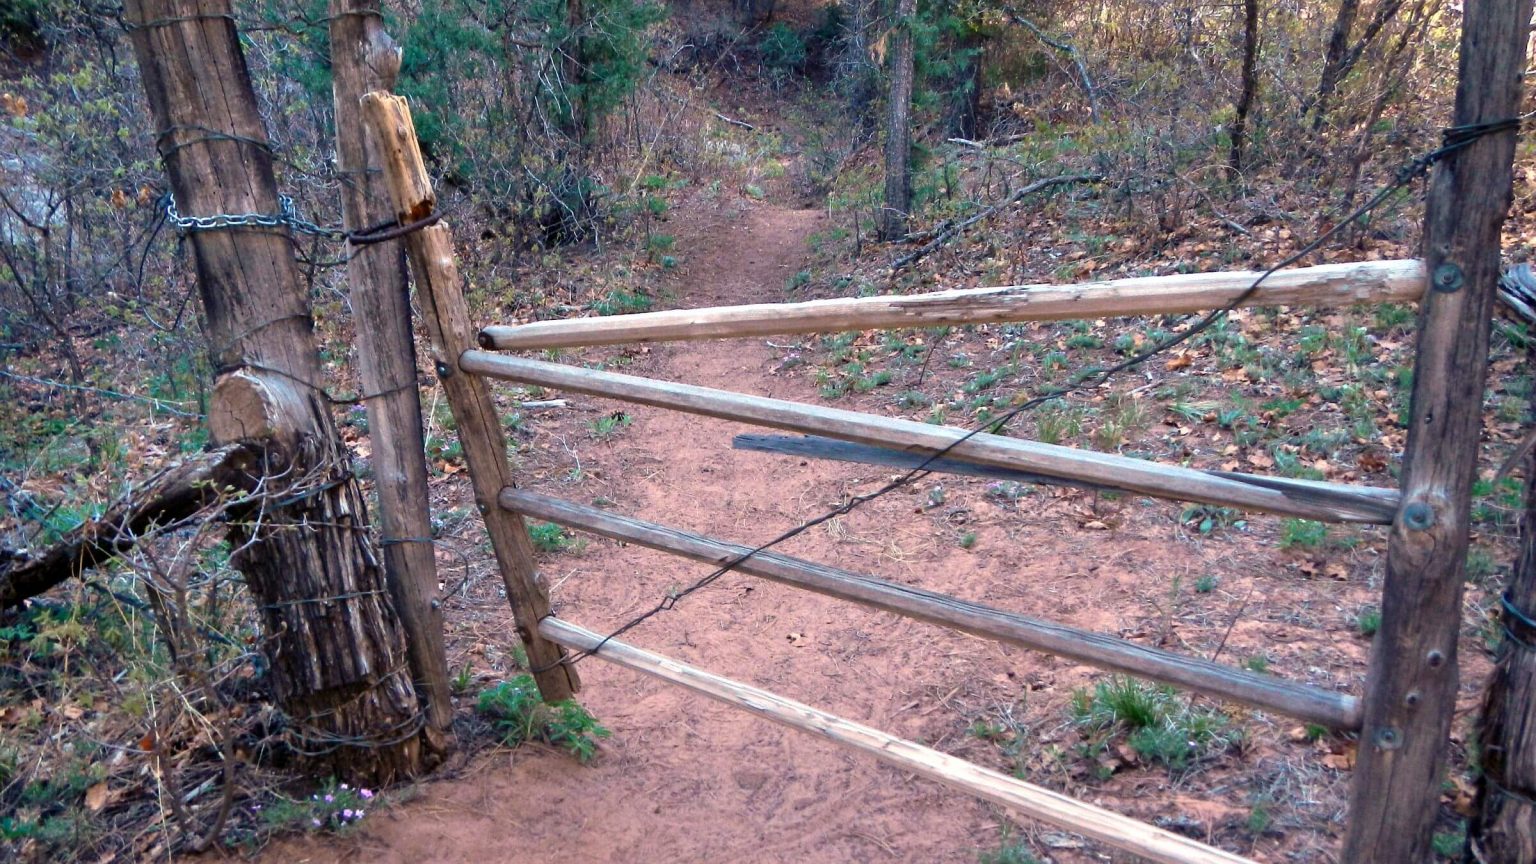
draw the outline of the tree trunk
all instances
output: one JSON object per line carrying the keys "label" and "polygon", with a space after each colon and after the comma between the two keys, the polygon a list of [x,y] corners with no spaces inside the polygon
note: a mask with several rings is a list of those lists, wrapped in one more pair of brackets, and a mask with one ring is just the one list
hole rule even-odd
{"label": "tree trunk", "polygon": [[1244,0],[1244,34],[1240,97],[1237,101],[1231,135],[1229,165],[1234,176],[1240,174],[1250,112],[1256,96],[1257,88],[1256,66],[1259,29],[1258,0]]}
{"label": "tree trunk", "polygon": [[[399,240],[351,248],[347,269],[359,352],[359,371],[363,392],[376,395],[365,402],[382,530],[384,563],[394,603],[405,632],[412,676],[426,711],[428,740],[435,751],[448,750],[452,710],[441,613],[431,605],[438,586],[427,490],[427,477],[416,361],[403,250]],[[359,100],[365,92],[392,89],[400,66],[400,51],[383,29],[379,0],[330,0],[330,40],[338,159],[343,178],[342,197],[346,228],[356,231],[393,220],[394,212],[376,154],[370,152]]]}
{"label": "tree trunk", "polygon": [[[424,723],[405,660],[402,637],[368,533],[366,509],[324,395],[308,305],[286,228],[224,228],[190,233],[217,380],[208,415],[214,443],[261,442],[267,499],[259,510],[231,527],[235,561],[259,605],[275,701],[291,717],[290,742],[300,754],[317,758],[339,775],[375,783],[420,773],[424,767],[420,731]],[[157,141],[181,213],[194,216],[279,212],[271,155],[228,0],[128,0],[124,10],[158,135]]]}
{"label": "tree trunk", "polygon": [[584,147],[589,132],[585,93],[588,73],[585,54],[585,31],[587,20],[583,0],[566,0],[567,36],[565,44],[561,46],[561,63],[564,81],[563,96],[568,114],[563,130],[571,141],[578,149]]}
{"label": "tree trunk", "polygon": [[1349,38],[1359,11],[1359,0],[1341,0],[1327,47],[1317,92],[1313,100],[1314,117],[1313,126],[1314,131],[1320,128],[1327,111],[1327,102],[1342,77],[1342,65],[1348,49]]}
{"label": "tree trunk", "polygon": [[[1457,654],[1469,523],[1470,487],[1476,471],[1491,314],[1500,274],[1500,232],[1512,194],[1512,166],[1517,130],[1506,128],[1490,132],[1452,152],[1437,165],[1427,198],[1423,253],[1432,288],[1422,301],[1402,482],[1402,502],[1388,541],[1381,627],[1375,639],[1365,693],[1365,711],[1344,849],[1340,859],[1355,864],[1399,864],[1432,860],[1432,835],[1438,812],[1445,752],[1458,686]],[[1505,122],[1518,116],[1530,0],[1508,3],[1469,3],[1464,17],[1454,125],[1461,128]]]}
{"label": "tree trunk", "polygon": [[[1504,598],[1509,607],[1502,616],[1506,634],[1501,644],[1495,672],[1488,683],[1479,738],[1482,771],[1478,779],[1477,809],[1467,828],[1468,858],[1486,864],[1526,864],[1536,860],[1536,649],[1536,559],[1536,460],[1529,453],[1523,463],[1526,475],[1524,518],[1521,523],[1521,548]],[[1528,351],[1528,362],[1536,362],[1536,351]]]}
{"label": "tree trunk", "polygon": [[906,236],[911,204],[911,106],[914,81],[914,48],[912,26],[916,10],[916,0],[897,0],[896,18],[890,32],[890,56],[886,135],[884,150],[885,193],[878,232],[882,240],[890,241]]}

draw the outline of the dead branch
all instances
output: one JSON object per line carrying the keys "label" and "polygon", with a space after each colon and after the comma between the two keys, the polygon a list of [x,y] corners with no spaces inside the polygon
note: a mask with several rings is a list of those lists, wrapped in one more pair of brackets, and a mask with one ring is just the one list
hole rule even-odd
{"label": "dead branch", "polygon": [[1016,11],[1009,10],[1009,16],[1013,22],[1029,30],[1040,42],[1070,58],[1076,67],[1081,83],[1089,102],[1090,117],[1096,120],[1099,114],[1096,90],[1081,54],[1072,44],[1051,38],[1039,27]]}
{"label": "dead branch", "polygon": [[930,241],[918,249],[894,261],[891,266],[893,273],[922,259],[940,248],[965,230],[1033,193],[1064,184],[1094,182],[1104,178],[1100,173],[1065,175],[1038,180],[1016,190],[999,203],[991,205],[962,221],[951,224],[936,233]]}
{"label": "dead branch", "polygon": [[58,543],[36,554],[25,550],[0,549],[0,609],[12,607],[128,550],[145,531],[190,517],[215,503],[231,489],[250,492],[261,477],[262,446],[252,443],[237,443],[197,455],[165,467],[128,491],[101,516],[87,521],[68,532]]}

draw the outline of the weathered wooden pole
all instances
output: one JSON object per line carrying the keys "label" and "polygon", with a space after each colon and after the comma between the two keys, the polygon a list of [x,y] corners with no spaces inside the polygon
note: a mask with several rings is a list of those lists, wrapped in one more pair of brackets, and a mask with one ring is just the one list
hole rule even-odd
{"label": "weathered wooden pole", "polygon": [[[548,702],[570,698],[580,686],[574,667],[560,664],[565,650],[538,633],[539,622],[550,613],[550,598],[533,562],[533,547],[522,518],[497,506],[500,490],[514,485],[506,453],[506,438],[485,380],[461,370],[459,357],[475,345],[475,335],[463,297],[449,227],[440,222],[407,235],[407,244],[417,287],[417,297],[432,343],[433,361],[454,417],[472,481],[476,504],[485,522],[517,626],[542,697]],[[437,202],[424,164],[406,99],[377,91],[361,98],[365,122],[377,148],[398,220],[406,225],[432,216]]]}
{"label": "weathered wooden pole", "polygon": [[[1500,231],[1510,199],[1515,129],[1503,128],[1455,151],[1436,166],[1426,204],[1424,258],[1432,289],[1422,303],[1400,508],[1389,539],[1381,628],[1376,636],[1365,696],[1365,719],[1351,798],[1350,821],[1341,860],[1355,864],[1415,864],[1431,860],[1431,840],[1438,810],[1445,749],[1458,690],[1457,649],[1468,533],[1470,488],[1477,466],[1490,320],[1499,274]],[[1476,135],[1480,124],[1508,122],[1518,116],[1531,0],[1469,3],[1465,5],[1454,124],[1465,134]]]}
{"label": "weathered wooden pole", "polygon": [[1503,615],[1505,637],[1501,642],[1496,667],[1487,687],[1478,741],[1481,757],[1476,810],[1467,829],[1468,860],[1489,864],[1527,864],[1536,860],[1536,625],[1536,499],[1536,459],[1528,455],[1526,461],[1525,510],[1520,529],[1521,537],[1520,552],[1503,599],[1508,606]]}
{"label": "weathered wooden pole", "polygon": [[[381,528],[384,564],[395,606],[404,629],[411,672],[426,712],[428,743],[439,752],[449,749],[452,708],[441,614],[431,602],[438,586],[427,491],[427,473],[403,245],[398,240],[349,248],[347,272],[357,339],[361,387],[369,397],[365,402]],[[343,177],[342,198],[345,227],[357,232],[393,219],[394,212],[376,156],[369,149],[359,99],[365,92],[392,89],[401,63],[400,50],[384,30],[379,0],[330,0],[329,26],[338,163]]]}
{"label": "weathered wooden pole", "polygon": [[[311,314],[286,228],[223,224],[190,233],[217,380],[208,413],[213,442],[260,441],[267,496],[260,510],[233,522],[235,560],[260,608],[273,691],[279,705],[290,715],[296,749],[323,760],[341,775],[378,782],[422,771],[421,714],[406,662],[401,632],[369,537],[366,508],[322,389]],[[182,215],[271,214],[279,212],[272,157],[228,0],[127,0],[125,14],[157,132],[157,143]]]}

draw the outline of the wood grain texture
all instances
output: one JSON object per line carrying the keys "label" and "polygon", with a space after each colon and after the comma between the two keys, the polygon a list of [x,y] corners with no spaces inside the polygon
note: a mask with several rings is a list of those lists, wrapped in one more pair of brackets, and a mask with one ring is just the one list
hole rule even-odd
{"label": "wood grain texture", "polygon": [[[1209,472],[1158,464],[1138,459],[979,433],[949,452],[966,461],[1079,480],[1156,497],[1200,502],[1332,522],[1388,523],[1395,509],[1397,496],[1394,490],[1228,473]],[[966,435],[965,430],[812,405],[519,358],[482,351],[467,351],[458,359],[462,368],[477,374],[787,430],[930,455]]]}
{"label": "wood grain texture", "polygon": [[[506,456],[507,442],[486,381],[466,373],[458,359],[474,343],[449,227],[441,222],[407,236],[407,246],[417,285],[417,298],[432,344],[433,361],[454,417],[471,478],[476,504],[484,519],[520,636],[541,693],[546,701],[569,699],[580,686],[574,667],[562,664],[563,649],[538,634],[537,622],[551,613],[548,592],[534,564],[534,549],[521,516],[501,510],[496,499],[502,488],[516,485]],[[377,143],[398,219],[403,223],[430,215],[434,203],[406,99],[377,91],[362,98],[366,122]]]}
{"label": "wood grain texture", "polygon": [[[1423,259],[1433,285],[1422,304],[1402,481],[1402,507],[1389,535],[1381,626],[1375,638],[1365,694],[1365,714],[1342,860],[1357,864],[1398,864],[1431,860],[1447,743],[1458,691],[1457,645],[1460,628],[1471,487],[1477,467],[1491,315],[1500,274],[1500,232],[1510,200],[1515,130],[1479,138],[1436,165],[1427,196]],[[1501,121],[1518,116],[1531,1],[1466,3],[1462,26],[1459,77],[1454,122],[1458,126]]]}
{"label": "wood grain texture", "polygon": [[[286,230],[241,228],[191,232],[190,237],[215,371],[222,379],[214,391],[209,417],[216,445],[263,427],[264,465],[271,499],[255,517],[232,524],[233,559],[258,603],[275,702],[291,717],[291,743],[314,755],[340,776],[381,783],[424,771],[419,705],[406,664],[403,638],[370,537],[366,507],[324,394],[307,298]],[[123,11],[156,127],[158,147],[182,214],[278,213],[272,158],[228,0],[128,0]]]}
{"label": "wood grain texture", "polygon": [[[1249,859],[1202,844],[1184,837],[908,741],[757,688],[742,684],[611,639],[593,656],[667,681],[756,715],[871,755],[880,761],[971,794],[1025,816],[1066,829],[1161,864],[1253,864]],[[603,641],[600,635],[552,617],[539,623],[542,634],[571,648],[588,651]]]}
{"label": "wood grain texture", "polygon": [[[709,339],[883,328],[905,328],[1043,320],[1086,319],[1116,316],[1191,313],[1223,307],[1241,295],[1262,273],[1231,272],[1132,278],[1063,286],[1037,285],[960,289],[933,293],[719,307],[549,321],[483,328],[479,338],[481,347],[500,350],[526,350],[635,342]],[[1361,303],[1418,302],[1425,290],[1425,270],[1418,260],[1326,265],[1282,271],[1270,276],[1243,305],[1333,307]]]}
{"label": "wood grain texture", "polygon": [[[1487,685],[1478,739],[1481,770],[1478,779],[1477,810],[1469,821],[1467,836],[1472,860],[1485,864],[1527,864],[1536,860],[1536,649],[1536,630],[1506,611],[1501,617],[1507,632],[1501,643],[1495,670]],[[1505,595],[1510,605],[1528,619],[1536,619],[1536,458],[1526,455],[1525,515],[1520,528],[1520,550]],[[1536,361],[1536,351],[1528,351],[1529,360]]]}
{"label": "wood grain texture", "polygon": [[[428,738],[435,751],[445,752],[451,745],[452,706],[441,614],[433,603],[438,583],[427,488],[427,470],[403,243],[393,241],[348,248],[347,276],[356,333],[359,379],[363,390],[372,454],[371,462],[383,541],[381,551],[392,596],[405,633],[411,672],[426,713]],[[365,92],[392,89],[401,61],[400,50],[384,30],[379,0],[331,0],[329,32],[335,119],[344,222],[348,230],[361,231],[391,219],[395,212],[364,129],[360,99]]]}
{"label": "wood grain texture", "polygon": [[[1034,619],[943,595],[765,550],[739,564],[738,571],[980,636],[1171,684],[1270,710],[1331,728],[1349,730],[1359,726],[1359,707],[1356,698],[1163,651],[1120,639]],[[506,489],[500,495],[501,506],[525,515],[718,566],[751,551],[747,547],[522,490]]]}

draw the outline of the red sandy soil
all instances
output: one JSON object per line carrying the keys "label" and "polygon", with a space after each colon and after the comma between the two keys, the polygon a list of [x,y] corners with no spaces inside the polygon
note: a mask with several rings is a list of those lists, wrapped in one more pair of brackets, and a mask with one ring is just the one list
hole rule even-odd
{"label": "red sandy soil", "polygon": [[[965,794],[627,670],[591,658],[581,664],[582,702],[613,734],[588,766],[545,746],[482,751],[344,836],[283,843],[265,850],[264,861],[429,862],[969,862],[998,845],[1004,813]],[[626,641],[861,722],[1267,861],[1330,861],[1340,835],[1348,776],[1340,742],[1305,743],[1288,720],[1226,707],[1251,737],[1248,746],[1180,775],[1112,753],[1101,781],[1076,746],[1068,708],[1072,691],[1102,676],[1093,670],[741,575],[731,574],[625,635]],[[1203,539],[1178,526],[1179,504],[1130,497],[1106,503],[1083,491],[1043,490],[1013,506],[984,497],[984,482],[934,475],[785,544],[781,551],[1027,614],[1232,663],[1263,652],[1274,675],[1359,692],[1369,643],[1354,634],[1351,615],[1377,592],[1382,567],[1370,543],[1344,554],[1332,578],[1307,572],[1274,546],[1274,526]],[[615,511],[752,545],[891,479],[892,470],[730,450],[735,424],[572,396],[569,409],[533,414],[517,470],[528,488],[585,503],[609,498]],[[825,226],[822,212],[737,202],[679,216],[673,224],[682,260],[670,305],[689,307],[783,299],[785,281],[805,264],[807,235]],[[709,571],[669,556],[594,538],[582,550],[541,557],[560,617],[605,633]],[[819,401],[807,368],[779,371],[782,353],[762,339],[592,351],[589,358],[626,356],[626,372],[803,401]],[[475,577],[447,607],[453,666],[469,663],[480,686],[511,674],[511,620],[482,547],[465,542]],[[1012,828],[1049,861],[1130,860],[1045,825]],[[1018,760],[968,731],[973,721],[1011,718],[1022,732]],[[633,424],[597,441],[588,424],[623,407]],[[1255,833],[1248,822],[1255,801],[1264,801],[1273,822]],[[442,484],[458,507],[469,498],[461,475]],[[1217,590],[1198,594],[1191,588],[1203,574],[1220,577]],[[856,403],[863,410],[894,412],[888,398]],[[1463,707],[1471,707],[1480,675],[1468,675]],[[455,582],[460,561],[444,557],[445,582]],[[935,485],[944,486],[943,504],[928,506]],[[978,540],[968,551],[958,541],[970,531]]]}

